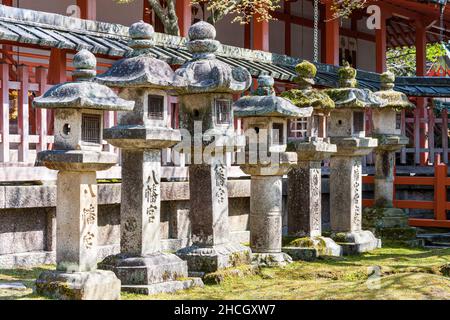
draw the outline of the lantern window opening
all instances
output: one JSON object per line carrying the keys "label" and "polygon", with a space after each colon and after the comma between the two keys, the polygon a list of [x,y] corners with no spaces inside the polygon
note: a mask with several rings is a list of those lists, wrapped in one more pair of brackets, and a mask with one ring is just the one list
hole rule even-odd
{"label": "lantern window opening", "polygon": [[401,122],[402,122],[401,118],[401,114],[402,113],[398,112],[396,114],[396,123],[395,121],[396,130],[400,130],[401,128]]}
{"label": "lantern window opening", "polygon": [[216,124],[219,125],[227,125],[231,124],[231,100],[227,99],[215,99],[215,116]]}
{"label": "lantern window opening", "polygon": [[101,140],[101,135],[100,137],[101,129],[101,115],[95,114],[82,114],[82,133],[81,140],[85,142],[92,143],[100,144]]}
{"label": "lantern window opening", "polygon": [[158,95],[148,95],[148,118],[152,119],[153,120],[164,120],[164,96]]}
{"label": "lantern window opening", "polygon": [[284,124],[282,123],[274,122],[272,125],[272,144],[275,145],[283,145],[284,143]]}
{"label": "lantern window opening", "polygon": [[365,130],[365,113],[362,111],[354,111],[353,114],[353,134],[358,135],[363,134]]}

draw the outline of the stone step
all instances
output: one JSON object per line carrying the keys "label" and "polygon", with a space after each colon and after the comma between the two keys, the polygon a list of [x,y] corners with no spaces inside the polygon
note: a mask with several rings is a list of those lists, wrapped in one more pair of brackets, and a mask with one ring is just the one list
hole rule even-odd
{"label": "stone step", "polygon": [[193,287],[204,287],[203,281],[199,278],[191,278],[191,279],[172,281],[163,282],[155,284],[149,285],[122,285],[121,290],[125,292],[140,294],[149,295],[161,293],[173,293],[177,291],[184,290]]}
{"label": "stone step", "polygon": [[446,247],[450,247],[450,233],[428,233],[424,234],[418,234],[416,238],[421,239],[425,242],[426,247],[437,247],[441,248]]}

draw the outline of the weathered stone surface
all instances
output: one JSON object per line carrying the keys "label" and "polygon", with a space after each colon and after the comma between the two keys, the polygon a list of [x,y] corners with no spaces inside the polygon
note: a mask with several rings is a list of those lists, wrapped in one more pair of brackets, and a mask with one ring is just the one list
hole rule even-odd
{"label": "weathered stone surface", "polygon": [[100,170],[106,170],[108,169],[117,163],[117,155],[113,153],[105,152],[81,150],[49,150],[38,153],[38,160],[49,169],[71,171],[90,171],[94,172]]}
{"label": "weathered stone surface", "polygon": [[332,156],[330,164],[330,215],[331,229],[336,232],[348,232],[361,230],[362,216],[362,172],[361,159],[354,157],[344,157]]}
{"label": "weathered stone surface", "polygon": [[166,62],[156,58],[149,54],[149,50],[153,45],[153,37],[154,31],[152,26],[141,21],[134,24],[128,29],[131,40],[127,43],[133,50],[130,56],[118,61],[109,69],[104,73],[96,78],[97,81],[106,85],[114,87],[125,87],[146,88],[146,87],[167,89],[172,86],[174,74],[172,69]]}
{"label": "weathered stone surface", "polygon": [[282,176],[252,176],[251,181],[251,191],[250,214],[249,220],[250,224],[250,245],[253,253],[281,253],[282,235]]}
{"label": "weathered stone surface", "polygon": [[0,290],[9,290],[22,291],[27,290],[27,288],[23,283],[17,282],[11,282],[9,283],[0,283]]}
{"label": "weathered stone surface", "polygon": [[280,267],[285,266],[293,262],[292,258],[286,253],[282,252],[274,252],[272,253],[252,253],[252,263],[255,265],[265,267]]}
{"label": "weathered stone surface", "polygon": [[74,56],[74,66],[76,69],[73,74],[76,82],[68,82],[54,86],[47,90],[44,95],[33,100],[33,106],[39,108],[54,108],[59,109],[63,108],[76,109],[81,108],[120,111],[118,110],[129,111],[133,110],[134,102],[121,99],[108,87],[89,81],[96,75],[96,59],[94,55],[87,50],[83,49]]}
{"label": "weathered stone surface", "polygon": [[299,161],[297,165],[288,174],[288,234],[294,236],[303,237],[307,236],[314,237],[321,235],[321,216],[322,212],[321,207],[321,162],[315,161]]}
{"label": "weathered stone surface", "polygon": [[56,186],[47,185],[45,186],[9,186],[1,187],[0,189],[3,189],[5,199],[4,208],[25,208],[48,207],[52,207],[56,205]]}
{"label": "weathered stone surface", "polygon": [[95,271],[97,266],[97,249],[98,237],[97,214],[97,196],[98,196],[95,172],[86,172],[82,173],[65,171],[58,172],[57,189],[57,229],[56,234],[57,242],[56,250],[57,260],[57,268],[59,271],[72,272]]}
{"label": "weathered stone surface", "polygon": [[141,125],[121,125],[104,130],[104,137],[110,144],[123,149],[160,149],[169,148],[181,141],[180,131],[169,128],[159,127],[152,127]]}
{"label": "weathered stone surface", "polygon": [[282,248],[282,251],[291,256],[294,261],[300,260],[307,261],[311,261],[323,256],[343,256],[343,248],[330,238],[321,236],[319,237],[307,237],[296,239],[292,241],[287,245]]}
{"label": "weathered stone surface", "polygon": [[217,161],[211,165],[206,164],[189,166],[189,175],[190,179],[189,183],[190,193],[190,212],[192,236],[193,245],[204,246],[222,245],[229,242],[228,204],[227,175],[227,168],[222,162]]}
{"label": "weathered stone surface", "polygon": [[176,70],[174,83],[177,91],[181,94],[204,93],[209,92],[238,93],[248,89],[251,84],[251,77],[249,72],[245,69],[241,67],[232,67],[221,61],[215,59],[215,53],[221,44],[215,40],[215,28],[206,22],[200,21],[191,26],[187,47],[193,55],[193,59],[189,61]]}
{"label": "weathered stone surface", "polygon": [[151,285],[126,285],[122,286],[122,291],[139,294],[149,295],[161,293],[173,293],[177,291],[184,290],[194,287],[204,287],[203,281],[199,278],[190,278],[190,279],[174,281],[168,281],[155,284]]}
{"label": "weathered stone surface", "polygon": [[333,233],[330,237],[334,240],[342,247],[344,255],[352,255],[367,252],[381,247],[381,240],[376,238],[372,232],[365,230],[360,230],[362,231],[357,231],[337,233]]}
{"label": "weathered stone surface", "polygon": [[182,259],[187,261],[189,272],[214,272],[220,269],[243,264],[251,264],[251,251],[248,247],[232,242],[228,242],[225,244],[200,247],[194,244],[194,245],[178,250],[176,254]]}
{"label": "weathered stone surface", "polygon": [[335,103],[335,108],[355,108],[378,107],[386,103],[387,102],[375,95],[369,90],[356,88],[356,79],[357,71],[347,63],[338,70],[340,88],[326,89],[325,91]]}
{"label": "weathered stone surface", "polygon": [[97,270],[88,272],[78,272],[66,273],[58,271],[46,271],[42,273],[36,281],[36,290],[38,294],[50,297],[55,299],[68,300],[120,300],[120,281],[111,271]]}
{"label": "weathered stone surface", "polygon": [[160,164],[160,150],[155,149],[142,151],[138,150],[124,150],[122,154],[123,163],[122,166],[122,186],[121,190],[122,194],[121,213],[121,253],[126,254],[140,256],[160,251]]}
{"label": "weathered stone surface", "polygon": [[125,286],[134,285],[149,285],[169,281],[175,281],[181,278],[186,278],[188,274],[187,263],[175,255],[174,254],[160,253],[154,253],[139,257],[129,257],[122,253],[118,255],[108,257],[99,264],[100,268],[113,271]]}
{"label": "weathered stone surface", "polygon": [[42,265],[47,264],[54,264],[56,261],[56,257],[55,252],[36,251],[32,252],[28,252],[7,254],[0,254],[0,269],[9,269],[21,267],[29,267]]}

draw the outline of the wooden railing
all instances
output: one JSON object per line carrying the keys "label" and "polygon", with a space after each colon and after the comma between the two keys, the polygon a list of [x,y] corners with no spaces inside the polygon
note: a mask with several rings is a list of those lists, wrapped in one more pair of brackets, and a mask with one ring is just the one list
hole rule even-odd
{"label": "wooden railing", "polygon": [[[394,185],[411,185],[432,186],[434,189],[434,197],[433,201],[412,200],[397,200],[394,187],[394,207],[404,209],[416,209],[433,210],[434,214],[434,219],[426,219],[410,218],[408,223],[412,226],[421,227],[437,227],[450,228],[450,221],[447,217],[447,210],[450,210],[450,202],[447,201],[447,187],[450,186],[450,179],[447,175],[447,164],[441,163],[439,157],[436,158],[439,160],[435,161],[433,177],[395,176],[394,179]],[[363,176],[363,184],[374,184],[374,176]],[[374,205],[374,199],[363,199],[363,207],[370,207]]]}

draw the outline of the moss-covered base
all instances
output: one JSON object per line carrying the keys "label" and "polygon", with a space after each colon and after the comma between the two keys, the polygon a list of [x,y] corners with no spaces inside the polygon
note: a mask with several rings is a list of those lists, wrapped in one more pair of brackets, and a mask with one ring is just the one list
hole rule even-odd
{"label": "moss-covered base", "polygon": [[384,240],[400,241],[407,245],[416,246],[420,245],[423,242],[416,240],[417,232],[416,228],[410,227],[408,224],[408,216],[403,210],[396,208],[382,208],[376,207],[374,208],[365,208],[363,215],[363,228],[371,231],[378,237]]}
{"label": "moss-covered base", "polygon": [[120,300],[121,282],[112,271],[96,270],[98,271],[68,273],[57,271],[46,271],[42,273],[36,281],[36,290],[38,294],[54,299],[65,300]]}
{"label": "moss-covered base", "polygon": [[286,253],[291,256],[294,261],[302,260],[305,261],[311,261],[316,259],[322,256],[342,256],[342,248],[337,244],[330,238],[322,237],[304,237],[300,238],[290,237],[285,237],[283,240],[283,246],[282,251]]}

